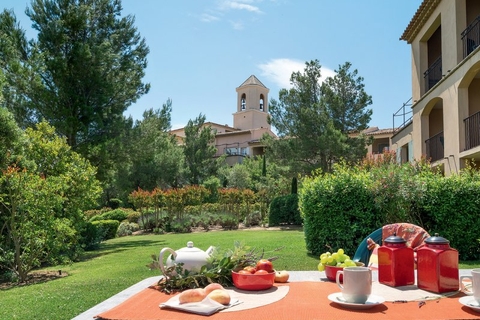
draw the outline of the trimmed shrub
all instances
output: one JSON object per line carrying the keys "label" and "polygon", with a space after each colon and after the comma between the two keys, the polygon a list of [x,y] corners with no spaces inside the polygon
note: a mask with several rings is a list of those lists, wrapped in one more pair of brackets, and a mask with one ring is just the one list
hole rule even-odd
{"label": "trimmed shrub", "polygon": [[418,206],[420,210],[425,229],[432,235],[436,233],[450,241],[450,246],[459,251],[459,260],[476,260],[480,259],[480,246],[478,240],[480,236],[479,232],[480,228],[480,221],[479,217],[480,207],[480,173],[476,173],[471,176],[465,172],[464,174],[425,180],[425,186],[428,191],[422,197],[418,199]]}
{"label": "trimmed shrub", "polygon": [[115,198],[111,198],[113,199],[108,200],[108,206],[113,209],[117,209],[121,207],[123,205],[123,201],[119,199]]}
{"label": "trimmed shrub", "polygon": [[125,221],[123,222],[121,222],[118,228],[117,232],[117,236],[119,237],[132,235],[133,233],[134,232],[139,230],[140,229],[138,224]]}
{"label": "trimmed shrub", "polygon": [[99,248],[101,242],[105,236],[105,232],[103,228],[97,223],[91,222],[87,222],[83,230],[82,231],[81,236],[82,240],[81,240],[83,248],[87,251],[95,250]]}
{"label": "trimmed shrub", "polygon": [[129,210],[127,217],[127,221],[131,223],[138,223],[140,218],[141,213],[133,210],[131,210],[130,212]]}
{"label": "trimmed shrub", "polygon": [[299,194],[299,203],[300,211],[304,219],[304,230],[307,249],[314,255],[318,255],[323,252],[342,248],[353,257],[358,245],[364,237],[376,229],[379,213],[375,210],[373,197],[368,187],[369,183],[368,175],[346,170],[339,170],[334,173],[305,179]]}
{"label": "trimmed shrub", "polygon": [[102,220],[98,221],[93,221],[92,224],[96,226],[103,234],[104,231],[104,235],[101,241],[102,241],[115,238],[118,229],[120,224],[120,222],[116,220]]}
{"label": "trimmed shrub", "polygon": [[291,194],[289,195],[277,197],[273,199],[270,205],[269,212],[269,226],[277,226],[283,224],[290,224],[301,225],[303,221],[302,217],[301,217],[298,205],[298,194]]}
{"label": "trimmed shrub", "polygon": [[95,216],[90,219],[90,221],[111,220],[115,220],[119,222],[126,220],[129,214],[126,210],[118,209],[117,209],[105,212],[100,215]]}

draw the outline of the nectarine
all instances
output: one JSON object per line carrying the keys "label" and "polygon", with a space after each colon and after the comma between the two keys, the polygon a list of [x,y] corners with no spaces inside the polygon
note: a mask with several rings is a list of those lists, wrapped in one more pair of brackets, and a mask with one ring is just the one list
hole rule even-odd
{"label": "nectarine", "polygon": [[208,285],[204,288],[205,292],[207,295],[214,290],[218,289],[222,289],[223,291],[224,287],[221,284],[217,283],[212,283]]}
{"label": "nectarine", "polygon": [[180,293],[178,297],[179,298],[179,302],[180,304],[194,302],[199,302],[203,300],[207,295],[204,289],[200,288],[195,288],[197,289],[188,289]]}
{"label": "nectarine", "polygon": [[215,301],[224,305],[228,305],[229,304],[231,299],[230,296],[229,292],[223,289],[216,289],[212,291],[206,296]]}

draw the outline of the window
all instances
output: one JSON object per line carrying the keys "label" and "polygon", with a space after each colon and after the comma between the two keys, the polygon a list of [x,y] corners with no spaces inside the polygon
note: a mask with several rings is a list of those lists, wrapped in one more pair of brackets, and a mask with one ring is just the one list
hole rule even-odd
{"label": "window", "polygon": [[244,93],[241,98],[241,110],[245,110],[246,108],[246,96]]}
{"label": "window", "polygon": [[226,148],[225,151],[226,154],[229,155],[237,155],[238,153],[238,149],[236,148]]}
{"label": "window", "polygon": [[379,154],[383,154],[384,152],[389,150],[389,145],[387,144],[379,144],[378,147],[378,152]]}
{"label": "window", "polygon": [[260,105],[260,110],[263,111],[264,107],[264,97],[262,93],[260,96],[259,107]]}

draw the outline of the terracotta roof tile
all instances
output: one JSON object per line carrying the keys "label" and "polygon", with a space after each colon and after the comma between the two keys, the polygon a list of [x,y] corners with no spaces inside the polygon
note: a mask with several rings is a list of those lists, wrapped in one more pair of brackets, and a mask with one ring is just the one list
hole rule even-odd
{"label": "terracotta roof tile", "polygon": [[420,31],[420,30],[435,9],[439,4],[441,0],[423,0],[423,1],[413,17],[409,24],[400,38],[400,40],[404,40],[410,44]]}

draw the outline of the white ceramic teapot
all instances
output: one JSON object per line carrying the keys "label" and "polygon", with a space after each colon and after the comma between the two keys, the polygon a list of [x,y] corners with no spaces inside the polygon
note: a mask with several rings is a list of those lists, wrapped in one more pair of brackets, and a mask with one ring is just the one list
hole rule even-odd
{"label": "white ceramic teapot", "polygon": [[159,258],[159,264],[162,272],[166,277],[165,267],[163,263],[164,252],[171,252],[170,256],[166,259],[166,266],[167,268],[172,266],[176,263],[184,263],[183,268],[192,272],[199,272],[202,266],[207,265],[207,260],[215,247],[211,246],[205,251],[202,250],[193,246],[193,241],[186,242],[188,246],[175,251],[170,248],[164,248],[160,251]]}

